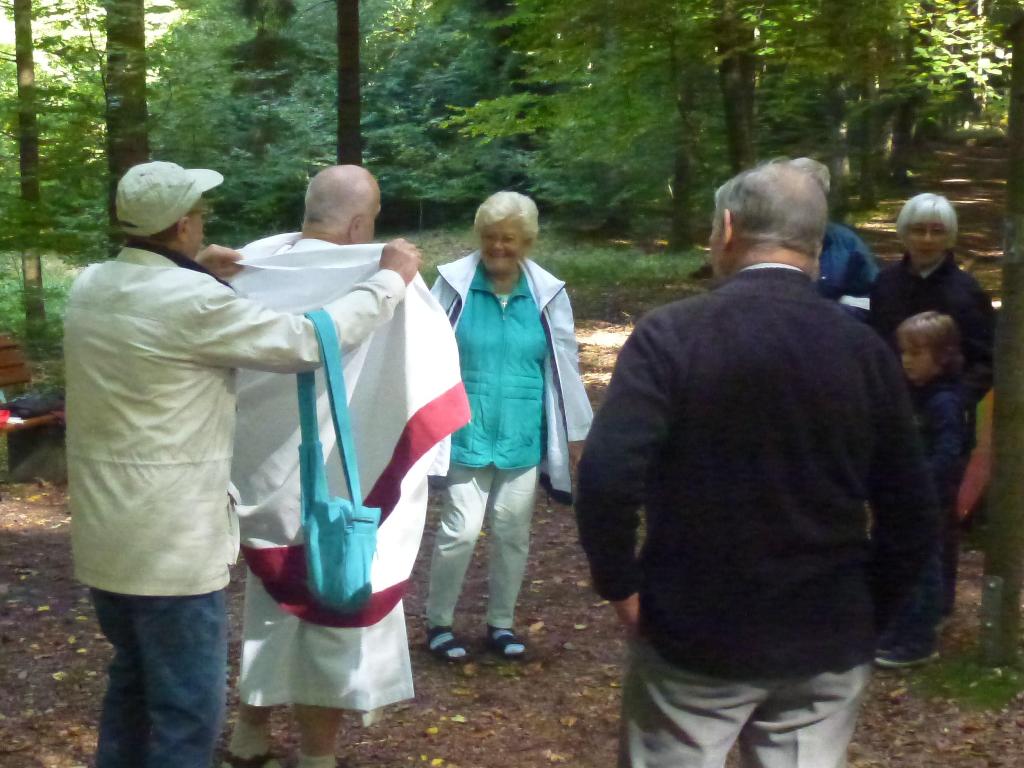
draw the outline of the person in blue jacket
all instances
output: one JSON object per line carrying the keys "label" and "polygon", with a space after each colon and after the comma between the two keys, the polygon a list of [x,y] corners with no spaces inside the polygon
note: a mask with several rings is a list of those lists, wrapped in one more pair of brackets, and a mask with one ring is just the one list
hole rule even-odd
{"label": "person in blue jacket", "polygon": [[514,611],[526,568],[530,525],[539,476],[545,474],[553,490],[569,497],[571,490],[570,468],[576,463],[592,419],[592,411],[579,372],[573,316],[565,284],[526,257],[538,234],[537,206],[529,197],[505,190],[489,197],[477,210],[474,227],[480,242],[480,251],[439,267],[439,277],[432,290],[455,327],[462,376],[471,407],[471,422],[453,436],[441,520],[435,538],[426,606],[429,652],[448,662],[467,659],[466,647],[453,633],[454,611],[484,518],[491,518],[486,639],[487,648],[504,658],[521,658],[527,645],[514,631]]}
{"label": "person in blue jacket", "polygon": [[[826,227],[819,263],[819,275],[817,285],[820,294],[829,299],[837,301],[858,319],[867,321],[869,312],[871,291],[879,272],[875,257],[871,249],[850,227],[834,222],[829,222]],[[792,166],[809,174],[819,183],[827,198],[830,188],[830,173],[827,166],[810,158],[803,157],[790,161]]]}
{"label": "person in blue jacket", "polygon": [[[932,553],[911,596],[894,615],[879,637],[875,663],[882,668],[900,668],[926,663],[937,656],[938,629],[942,615],[952,609],[956,585],[956,561],[959,545],[956,497],[965,470],[969,434],[961,377],[963,366],[960,333],[952,316],[933,311],[927,311],[912,316],[897,326],[896,335],[931,478],[943,513],[942,526],[934,541]],[[953,562],[951,570],[945,567],[947,562]]]}

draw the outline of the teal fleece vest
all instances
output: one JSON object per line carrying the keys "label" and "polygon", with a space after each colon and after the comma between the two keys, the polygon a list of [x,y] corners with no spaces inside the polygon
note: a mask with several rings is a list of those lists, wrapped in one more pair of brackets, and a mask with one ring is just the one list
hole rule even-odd
{"label": "teal fleece vest", "polygon": [[548,352],[548,344],[538,308],[529,290],[524,273],[509,296],[507,305],[503,308],[481,264],[474,277],[456,331],[462,376],[471,408],[471,422],[453,435],[451,461],[465,466],[482,467],[492,464],[501,469],[516,469],[536,466],[541,460],[545,443],[543,398],[544,392],[544,365]]}

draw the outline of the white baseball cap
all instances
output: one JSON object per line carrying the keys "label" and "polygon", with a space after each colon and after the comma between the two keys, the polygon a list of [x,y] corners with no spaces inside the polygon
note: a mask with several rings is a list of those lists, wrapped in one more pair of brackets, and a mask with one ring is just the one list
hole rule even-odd
{"label": "white baseball cap", "polygon": [[117,220],[123,230],[130,234],[144,236],[161,232],[186,215],[205,192],[221,184],[224,178],[220,173],[207,169],[186,169],[174,163],[155,161],[137,165],[129,169],[118,183],[116,198]]}

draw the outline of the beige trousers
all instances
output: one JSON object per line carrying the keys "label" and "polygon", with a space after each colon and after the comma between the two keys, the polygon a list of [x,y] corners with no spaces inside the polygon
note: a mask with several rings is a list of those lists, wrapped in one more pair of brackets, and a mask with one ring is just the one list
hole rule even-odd
{"label": "beige trousers", "polygon": [[624,681],[619,761],[619,768],[723,768],[731,747],[737,742],[743,768],[843,768],[846,764],[847,747],[852,736],[861,699],[870,677],[870,663],[840,673],[826,673],[804,678],[733,681],[683,671],[660,657],[647,642],[635,642]]}

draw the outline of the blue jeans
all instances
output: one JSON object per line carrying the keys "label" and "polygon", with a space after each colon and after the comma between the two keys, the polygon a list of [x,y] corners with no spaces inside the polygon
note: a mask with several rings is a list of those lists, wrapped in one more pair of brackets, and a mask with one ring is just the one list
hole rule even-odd
{"label": "blue jeans", "polygon": [[937,644],[937,630],[942,614],[944,598],[943,557],[942,542],[937,542],[911,594],[894,616],[878,639],[878,648],[883,650],[904,653],[911,656],[927,656],[934,652]]}
{"label": "blue jeans", "polygon": [[209,768],[223,722],[226,688],[227,627],[225,591],[194,596],[150,597],[117,594],[92,589],[92,598],[101,628],[115,650],[109,669],[109,686],[104,699],[97,755],[97,768]]}

